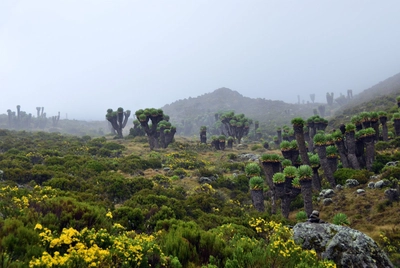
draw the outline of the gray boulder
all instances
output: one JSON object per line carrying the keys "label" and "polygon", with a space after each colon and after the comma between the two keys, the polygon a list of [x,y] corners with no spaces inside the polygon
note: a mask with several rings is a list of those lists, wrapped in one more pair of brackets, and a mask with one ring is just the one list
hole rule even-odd
{"label": "gray boulder", "polygon": [[357,189],[356,192],[357,194],[361,195],[366,193],[364,189]]}
{"label": "gray boulder", "polygon": [[331,189],[325,189],[321,191],[319,195],[320,197],[325,198],[330,198],[334,196],[335,194],[335,192]]}
{"label": "gray boulder", "polygon": [[345,186],[351,188],[355,187],[359,185],[359,182],[357,180],[353,179],[349,179],[347,180],[346,181]]}
{"label": "gray boulder", "polygon": [[333,204],[333,202],[332,198],[326,198],[324,199],[323,200],[323,205],[326,206],[330,205],[332,202]]}
{"label": "gray boulder", "polygon": [[377,182],[376,182],[374,187],[377,189],[381,189],[382,188],[390,185],[390,181],[386,180],[381,180]]}
{"label": "gray boulder", "polygon": [[327,223],[315,223],[305,222],[296,224],[293,228],[294,233],[293,237],[297,244],[301,245],[303,249],[314,250],[323,258],[334,261],[339,267],[367,268],[389,268],[394,267],[393,265],[386,255],[370,237],[359,231],[343,226]]}
{"label": "gray boulder", "polygon": [[373,189],[375,188],[375,183],[373,182],[369,182],[368,184],[368,188]]}
{"label": "gray boulder", "polygon": [[208,183],[209,184],[216,180],[217,179],[213,176],[209,177],[200,177],[198,181],[200,184]]}
{"label": "gray boulder", "polygon": [[399,193],[397,189],[386,189],[384,193],[386,198],[390,201],[392,202],[395,201],[399,201]]}

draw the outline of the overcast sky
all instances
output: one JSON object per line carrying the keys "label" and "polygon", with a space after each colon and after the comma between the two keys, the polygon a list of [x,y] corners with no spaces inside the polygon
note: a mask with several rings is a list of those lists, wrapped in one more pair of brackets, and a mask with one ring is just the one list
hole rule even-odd
{"label": "overcast sky", "polygon": [[120,107],[134,111],[141,108],[152,107],[158,108],[177,100],[209,93],[220,87],[226,87],[236,91],[247,97],[280,100],[291,103],[297,102],[297,95],[308,102],[310,93],[315,93],[317,101],[326,102],[325,92],[334,92],[336,97],[350,89],[357,93],[374,85],[383,80],[400,72],[400,0],[368,1],[338,0],[334,1],[232,0],[171,0],[157,1],[149,0],[133,1],[39,0],[0,0],[0,113],[6,113],[7,109],[16,110],[16,105],[20,104],[22,110],[35,115],[37,106],[44,106],[48,116],[56,115],[59,110],[63,120],[68,113],[68,119],[104,119],[108,108],[116,109]]}

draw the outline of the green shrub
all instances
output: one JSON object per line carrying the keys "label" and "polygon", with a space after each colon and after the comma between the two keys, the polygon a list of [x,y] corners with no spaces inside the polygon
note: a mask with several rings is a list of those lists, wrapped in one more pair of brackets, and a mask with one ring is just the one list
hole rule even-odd
{"label": "green shrub", "polygon": [[375,150],[378,151],[382,151],[387,149],[391,147],[389,146],[391,146],[389,142],[382,141],[378,141],[375,145]]}
{"label": "green shrub", "polygon": [[305,211],[298,211],[300,212],[296,213],[296,221],[299,222],[303,222],[307,220],[308,218],[308,217]]}
{"label": "green shrub", "polygon": [[374,173],[367,170],[363,169],[364,170],[356,170],[356,171],[351,177],[351,179],[353,179],[357,180],[360,184],[364,184],[368,183],[369,179],[373,174]]}
{"label": "green shrub", "polygon": [[338,169],[333,175],[337,184],[345,185],[346,180],[351,179],[353,175],[357,173],[357,171],[353,169],[349,168],[340,168],[342,169]]}
{"label": "green shrub", "polygon": [[336,213],[338,214],[334,215],[333,220],[333,224],[340,225],[350,225],[350,223],[348,219],[346,214],[342,213]]}

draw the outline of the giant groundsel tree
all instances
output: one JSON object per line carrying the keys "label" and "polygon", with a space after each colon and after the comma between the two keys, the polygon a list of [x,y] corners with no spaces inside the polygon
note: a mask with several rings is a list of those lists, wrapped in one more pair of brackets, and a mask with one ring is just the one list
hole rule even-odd
{"label": "giant groundsel tree", "polygon": [[117,137],[119,138],[123,138],[123,134],[122,131],[123,129],[126,125],[129,117],[132,111],[128,110],[124,111],[125,110],[121,107],[120,107],[116,110],[118,111],[113,111],[113,109],[108,109],[107,111],[106,118],[111,124],[113,128],[117,133]]}

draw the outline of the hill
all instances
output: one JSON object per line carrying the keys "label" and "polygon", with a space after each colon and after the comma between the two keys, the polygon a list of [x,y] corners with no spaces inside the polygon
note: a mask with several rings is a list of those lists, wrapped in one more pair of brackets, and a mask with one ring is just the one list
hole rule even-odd
{"label": "hill", "polygon": [[342,106],[336,110],[330,121],[330,125],[333,127],[337,127],[339,122],[346,123],[350,121],[351,115],[366,111],[370,112],[375,111],[383,111],[392,113],[397,111],[396,97],[400,95],[400,73],[388,78],[354,96],[348,103]]}
{"label": "hill", "polygon": [[214,114],[220,112],[233,111],[237,114],[243,114],[254,121],[259,121],[260,127],[264,129],[272,135],[276,128],[281,126],[290,124],[290,120],[295,116],[300,116],[307,118],[313,114],[313,110],[317,108],[322,103],[290,104],[276,100],[270,100],[262,98],[252,98],[246,97],[236,91],[226,88],[219,88],[212,92],[193,98],[189,97],[188,99],[178,100],[161,108],[164,112],[170,116],[172,123],[176,125],[180,135],[189,136],[198,134],[200,126],[204,125],[211,129],[215,121]]}

